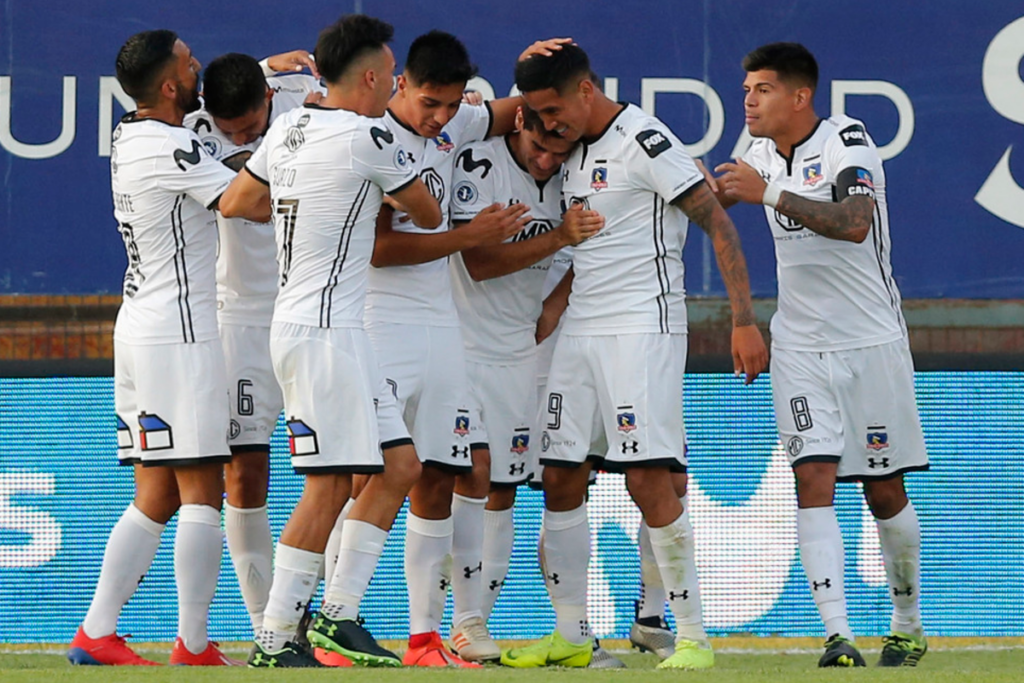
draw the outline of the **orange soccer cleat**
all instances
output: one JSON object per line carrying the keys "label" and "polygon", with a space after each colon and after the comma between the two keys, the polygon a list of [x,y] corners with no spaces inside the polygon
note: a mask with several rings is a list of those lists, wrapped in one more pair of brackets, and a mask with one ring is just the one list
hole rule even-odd
{"label": "orange soccer cleat", "polygon": [[83,629],[79,627],[70,645],[67,655],[69,662],[73,665],[100,665],[159,666],[159,663],[142,658],[127,646],[125,637],[118,637],[116,633],[98,638],[91,638],[86,635]]}
{"label": "orange soccer cleat", "polygon": [[245,666],[244,662],[230,658],[222,653],[214,642],[208,642],[206,649],[201,654],[193,654],[186,647],[179,636],[176,640],[169,659],[169,664],[176,666]]}
{"label": "orange soccer cleat", "polygon": [[409,647],[404,656],[402,662],[405,666],[435,667],[466,668],[482,668],[481,664],[465,661],[446,649],[437,631],[426,634],[418,634],[410,637]]}

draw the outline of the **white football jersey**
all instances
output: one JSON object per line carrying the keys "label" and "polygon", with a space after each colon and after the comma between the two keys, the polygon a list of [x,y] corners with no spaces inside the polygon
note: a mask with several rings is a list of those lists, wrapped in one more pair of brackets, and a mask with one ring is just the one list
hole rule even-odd
{"label": "white football jersey", "polygon": [[[367,318],[373,321],[455,327],[459,325],[458,316],[453,302],[447,257],[423,264],[371,268],[367,301]],[[463,105],[444,128],[439,136],[431,139],[422,137],[388,111],[385,118],[403,149],[408,153],[410,163],[440,205],[442,216],[441,226],[433,230],[423,230],[409,221],[399,222],[405,214],[395,212],[392,227],[396,232],[433,233],[449,229],[449,207],[456,150],[464,144],[485,138],[491,126],[490,105],[478,106]]]}
{"label": "white football jersey", "polygon": [[[534,333],[542,305],[542,291],[552,257],[547,257],[529,267],[501,277],[477,282],[469,275],[460,252],[451,259],[453,293],[462,327],[467,359],[475,362],[504,364],[519,363],[532,359],[536,348]],[[535,180],[511,153],[508,136],[471,144],[459,150],[452,182],[451,221],[469,221],[485,208],[495,203],[507,206],[520,202],[528,206],[533,221],[506,242],[519,242],[549,232],[561,223],[561,178],[559,173],[545,182]]]}
{"label": "white football jersey", "polygon": [[567,207],[579,202],[605,217],[605,226],[599,233],[575,247],[573,259],[575,275],[562,333],[569,335],[598,335],[636,333],[686,333],[686,317],[682,254],[688,225],[686,214],[671,203],[704,180],[701,172],[666,125],[630,103],[612,120],[597,140],[581,142],[564,166],[563,196]]}
{"label": "white football jersey", "polygon": [[375,224],[384,193],[397,192],[412,183],[416,177],[406,154],[383,119],[366,118],[350,111],[305,105],[278,117],[266,135],[263,143],[245,166],[252,175],[270,185],[279,262],[279,291],[275,305],[273,321],[320,327],[362,327],[367,282],[367,273],[375,239]]}
{"label": "white football jersey", "polygon": [[782,349],[821,352],[867,347],[892,342],[905,336],[906,330],[901,310],[901,297],[890,265],[890,242],[884,169],[874,143],[862,123],[845,115],[822,119],[808,138],[794,146],[792,159],[783,157],[769,138],[756,139],[743,158],[769,182],[777,183],[786,191],[814,201],[837,202],[853,194],[865,194],[876,199],[871,231],[861,244],[822,237],[770,207],[764,209],[773,235],[777,255],[778,309],[771,322],[772,344]]}
{"label": "white football jersey", "polygon": [[[277,290],[277,265],[273,221],[263,224],[240,218],[226,218],[218,213],[217,218],[220,239],[217,262],[218,317],[221,322],[236,325],[270,326]],[[268,126],[281,115],[300,106],[311,92],[326,92],[316,79],[308,75],[295,74],[268,78],[266,82],[275,94],[269,104]],[[198,133],[203,144],[215,159],[226,163],[239,154],[250,154],[256,150],[263,138],[243,146],[235,145],[230,138],[217,128],[212,118],[203,108],[185,117],[184,125]]]}
{"label": "white football jersey", "polygon": [[124,299],[115,324],[115,339],[138,344],[179,342],[192,343],[217,339],[215,264],[217,243],[215,214],[210,210],[236,175],[209,155],[193,131],[153,119],[137,118],[134,112],[124,116],[114,132],[110,161],[114,214],[129,258],[123,286]]}

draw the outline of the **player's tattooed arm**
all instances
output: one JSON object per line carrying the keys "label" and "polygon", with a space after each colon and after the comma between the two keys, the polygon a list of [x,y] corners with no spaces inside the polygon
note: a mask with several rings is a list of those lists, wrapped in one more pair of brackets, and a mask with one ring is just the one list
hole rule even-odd
{"label": "player's tattooed arm", "polygon": [[[775,204],[776,210],[814,232],[832,239],[857,242],[863,242],[871,228],[874,209],[874,199],[866,195],[847,196],[842,202],[836,203],[811,200],[783,190]],[[716,171],[723,173],[718,179],[724,195],[731,200],[763,205],[767,184],[755,168],[738,158],[735,163],[725,163],[716,167]]]}
{"label": "player's tattooed arm", "polygon": [[869,233],[872,225],[875,201],[867,196],[850,196],[838,203],[816,201],[783,191],[775,208],[781,213],[798,222],[809,230],[828,238],[859,243],[863,242]]}
{"label": "player's tattooed arm", "polygon": [[748,385],[767,367],[768,355],[761,332],[757,326],[752,304],[746,263],[736,228],[706,183],[701,182],[678,199],[675,204],[712,239],[720,272],[727,289],[733,314],[732,349],[734,371],[737,375],[744,374]]}

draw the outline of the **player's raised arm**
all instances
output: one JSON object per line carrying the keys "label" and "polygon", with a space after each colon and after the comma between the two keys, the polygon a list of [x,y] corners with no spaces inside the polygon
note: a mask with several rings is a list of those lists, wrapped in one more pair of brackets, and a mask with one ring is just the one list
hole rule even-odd
{"label": "player's raised arm", "polygon": [[768,355],[761,332],[757,327],[751,299],[748,272],[739,236],[733,223],[705,182],[700,182],[673,203],[684,211],[692,222],[696,223],[712,240],[719,269],[728,293],[733,314],[732,350],[735,371],[744,373],[749,385],[767,366]]}
{"label": "player's raised arm", "polygon": [[428,189],[421,179],[417,179],[400,190],[391,193],[389,197],[399,205],[416,225],[423,228],[430,229],[439,227],[443,217],[440,207],[437,201],[430,193]]}

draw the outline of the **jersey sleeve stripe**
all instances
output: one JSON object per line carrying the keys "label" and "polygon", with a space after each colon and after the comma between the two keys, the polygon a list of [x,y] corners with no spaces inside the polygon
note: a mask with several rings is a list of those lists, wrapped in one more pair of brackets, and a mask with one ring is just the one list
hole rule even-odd
{"label": "jersey sleeve stripe", "polygon": [[385,191],[385,194],[392,195],[405,189],[409,187],[417,180],[418,176],[414,174],[414,176],[394,189],[388,190]]}
{"label": "jersey sleeve stripe", "polygon": [[492,108],[490,102],[486,101],[482,104],[486,108],[488,115],[488,124],[486,132],[485,137],[489,137],[494,133],[492,133],[494,122],[494,116]]}
{"label": "jersey sleeve stripe", "polygon": [[221,191],[205,208],[208,210],[214,210],[218,206],[219,200],[223,194]]}
{"label": "jersey sleeve stripe", "polygon": [[675,204],[685,197],[689,193],[699,187],[704,180],[703,175],[699,175],[694,182],[683,189],[668,203]]}
{"label": "jersey sleeve stripe", "polygon": [[256,180],[264,185],[269,187],[269,181],[261,177],[252,171],[252,169],[246,164],[243,168]]}

